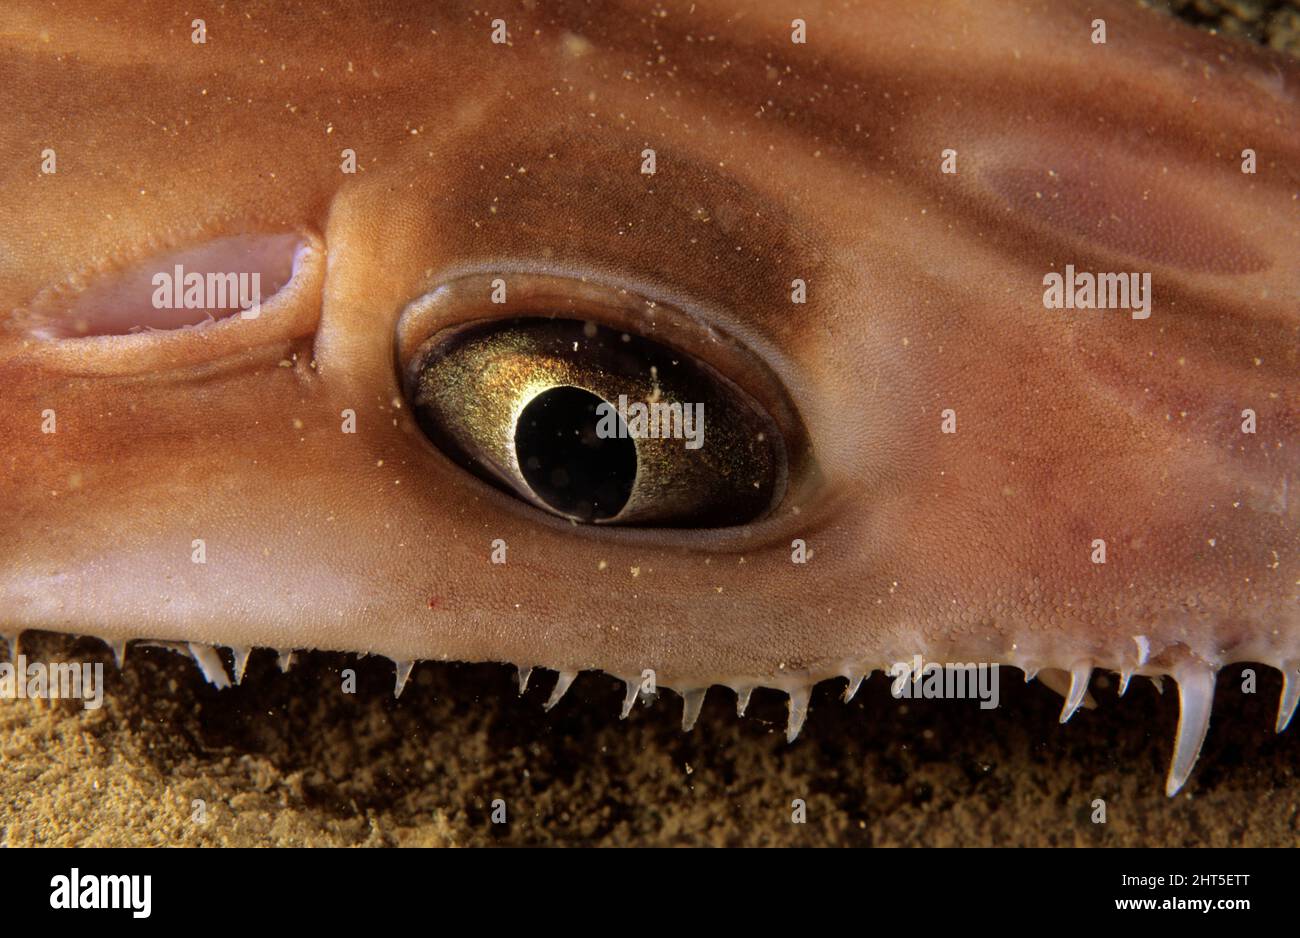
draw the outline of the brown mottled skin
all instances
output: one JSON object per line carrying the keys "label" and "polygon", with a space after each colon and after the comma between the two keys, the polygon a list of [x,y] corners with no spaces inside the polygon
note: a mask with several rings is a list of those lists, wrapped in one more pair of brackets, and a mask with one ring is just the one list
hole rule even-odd
{"label": "brown mottled skin", "polygon": [[[166,4],[116,3],[93,19],[61,6],[19,2],[0,10],[0,84],[12,88],[0,136],[0,310],[19,310],[52,285],[230,232],[307,230],[315,247],[296,280],[257,321],[227,320],[202,329],[56,341],[35,339],[15,316],[1,334],[0,631],[37,629],[243,647],[316,648],[638,675],[652,667],[664,686],[765,685],[790,688],[920,655],[1061,670],[1085,664],[1155,675],[1246,660],[1276,665],[1299,658],[1296,480],[1300,145],[1296,64],[1266,51],[1228,45],[1124,4],[799,4],[783,4],[541,5],[482,14],[448,4],[329,11],[267,3],[181,14]],[[462,272],[583,276],[658,304],[638,320],[609,316],[709,361],[760,400],[789,396],[807,445],[787,496],[768,519],[745,527],[700,531],[576,527],[483,484],[427,444],[402,396],[393,340],[406,305]],[[1151,272],[1153,314],[1043,309],[1042,276],[1064,269]],[[492,17],[506,19],[511,44],[491,44]],[[191,43],[191,16],[206,15],[207,43]],[[806,566],[790,562],[794,537],[815,552]],[[790,43],[792,17],[808,21],[808,43]],[[790,304],[792,279],[808,281],[808,304]],[[58,173],[38,172],[44,147],[58,151]],[[509,543],[508,564],[488,563],[495,538]],[[657,150],[657,174],[639,173],[645,147]],[[944,149],[957,150],[958,174],[939,172]],[[340,433],[342,409],[357,411],[357,434]],[[1106,19],[1107,44],[1089,41],[1093,18]],[[1242,149],[1258,153],[1258,173],[1241,173]],[[58,413],[58,433],[39,432],[44,409]],[[206,540],[207,564],[191,563],[192,539]],[[1258,413],[1258,433],[1240,432],[1244,408]],[[340,172],[342,149],[356,150],[357,173]],[[939,432],[946,408],[957,412],[958,433]],[[1093,539],[1106,539],[1107,563],[1092,563]]]}

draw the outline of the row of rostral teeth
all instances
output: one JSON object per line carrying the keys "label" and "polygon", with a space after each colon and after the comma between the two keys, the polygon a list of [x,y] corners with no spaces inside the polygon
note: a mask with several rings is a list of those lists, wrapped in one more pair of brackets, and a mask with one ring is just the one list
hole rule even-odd
{"label": "row of rostral teeth", "polygon": [[[1191,774],[1208,731],[1217,671],[1211,664],[1193,659],[1168,670],[1145,668],[1145,662],[1111,669],[1120,675],[1119,695],[1123,696],[1134,673],[1150,678],[1160,690],[1164,676],[1172,677],[1177,682],[1180,710],[1174,752],[1166,782],[1166,795],[1175,796]],[[822,680],[844,677],[848,682],[842,700],[851,702],[862,682],[877,670],[888,671],[887,666],[868,667],[846,666],[838,676],[786,680],[778,685],[760,680],[723,683],[737,695],[737,715],[743,717],[753,690],[759,687],[780,690],[788,695],[787,741],[794,742],[804,724],[813,687]],[[1065,701],[1059,721],[1065,724],[1087,698],[1094,662],[1077,662],[1063,669],[1049,665],[1041,667],[1044,683],[1063,694]],[[208,682],[220,690],[233,683],[215,646],[175,642],[144,642],[151,646],[168,648],[191,656]],[[1300,659],[1268,663],[1282,672],[1283,686],[1275,728],[1278,733],[1285,731],[1300,701]],[[709,686],[682,687],[660,684],[683,698],[682,729],[690,732],[699,716]],[[647,698],[643,690],[643,678],[614,675],[627,686],[620,716],[626,719],[638,697]],[[561,700],[580,672],[575,670],[559,670],[554,687],[544,706],[548,711]],[[242,681],[252,649],[232,646],[234,685]],[[396,669],[394,695],[399,697],[416,661],[393,661]],[[124,665],[126,640],[106,640],[120,669]],[[518,692],[524,693],[534,667],[517,665]],[[293,650],[277,651],[280,669],[287,672],[293,661]],[[1024,670],[1026,682],[1038,676],[1041,668],[1021,663],[1006,665]],[[18,634],[4,635],[11,659],[17,656]],[[1049,674],[1068,674],[1068,682],[1047,679]]]}

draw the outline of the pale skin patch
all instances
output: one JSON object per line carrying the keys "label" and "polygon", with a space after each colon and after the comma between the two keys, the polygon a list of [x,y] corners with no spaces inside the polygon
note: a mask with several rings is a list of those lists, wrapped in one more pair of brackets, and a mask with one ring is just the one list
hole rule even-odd
{"label": "pale skin patch", "polygon": [[[77,21],[36,29],[39,16],[8,12],[6,79],[30,90],[0,130],[1,309],[19,309],[52,285],[236,230],[301,230],[315,248],[278,313],[205,331],[38,343],[14,319],[0,341],[7,470],[0,482],[0,614],[7,630],[32,628],[218,645],[378,652],[400,662],[449,658],[639,676],[649,667],[666,688],[778,686],[799,697],[811,682],[912,657],[995,662],[1074,673],[1093,665],[1127,673],[1196,674],[1235,660],[1278,664],[1298,658],[1295,478],[1297,283],[1295,65],[1260,51],[1223,46],[1125,6],[1108,15],[1108,44],[1095,46],[1069,5],[1029,21],[1011,9],[943,28],[953,14],[909,8],[854,16],[807,8],[808,42],[794,45],[784,16],[697,10],[650,23],[633,11],[590,13],[587,20],[509,24],[510,45],[491,44],[491,22],[469,11],[413,12],[402,56],[371,21],[338,19],[303,30],[270,16],[209,18],[207,42],[137,4],[121,9],[119,42],[87,46]],[[578,530],[483,485],[432,450],[404,404],[393,344],[403,309],[453,276],[531,273],[624,288],[656,304],[659,328],[745,385],[743,359],[697,339],[700,321],[762,360],[796,406],[813,461],[769,520],[737,530]],[[1040,279],[1070,262],[1095,270],[1151,272],[1153,315],[1044,310]],[[1117,227],[1079,227],[1037,199],[1077,200],[1080,184],[1128,215]],[[49,125],[69,97],[100,117],[93,135]],[[706,63],[685,37],[720,36]],[[487,566],[493,540],[509,544],[509,562]],[[811,563],[791,563],[792,538],[813,549]],[[1260,155],[1254,174],[1238,171],[1245,145]],[[1142,57],[1122,54],[1124,35],[1142,37]],[[38,172],[45,147],[58,153],[57,172]],[[56,67],[55,56],[85,49],[75,67]],[[1241,433],[1243,407],[1257,414],[1256,433]],[[791,303],[793,279],[805,281],[806,303]],[[959,171],[943,173],[940,153],[951,148]],[[649,49],[666,48],[667,62],[647,68]],[[57,414],[57,433],[40,432],[44,412]],[[155,67],[154,47],[177,49]]]}

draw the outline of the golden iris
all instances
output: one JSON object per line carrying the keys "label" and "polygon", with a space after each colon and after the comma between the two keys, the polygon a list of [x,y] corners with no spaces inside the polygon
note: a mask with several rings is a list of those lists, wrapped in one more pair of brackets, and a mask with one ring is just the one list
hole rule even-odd
{"label": "golden iris", "polygon": [[468,470],[554,514],[584,523],[689,527],[716,527],[742,524],[762,516],[778,501],[785,482],[785,452],[779,429],[756,402],[707,364],[646,338],[580,320],[525,318],[474,323],[433,335],[414,356],[407,375],[408,388],[424,431],[437,446]]}

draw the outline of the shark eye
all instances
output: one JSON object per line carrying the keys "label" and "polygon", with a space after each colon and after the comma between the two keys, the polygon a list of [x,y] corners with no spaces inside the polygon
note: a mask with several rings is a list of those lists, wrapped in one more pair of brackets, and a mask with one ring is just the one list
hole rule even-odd
{"label": "shark eye", "polygon": [[762,518],[781,497],[786,475],[786,457],[781,431],[755,400],[707,364],[657,342],[588,321],[569,319],[517,318],[469,323],[433,334],[415,353],[406,373],[407,392],[424,432],[439,449],[467,470],[549,512],[580,523],[678,527],[727,527]]}

